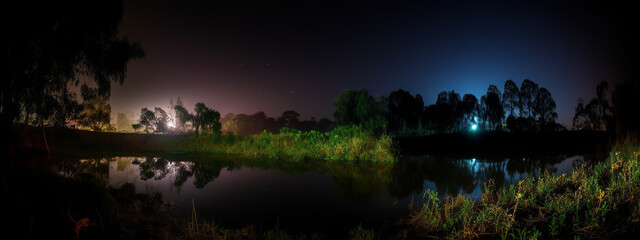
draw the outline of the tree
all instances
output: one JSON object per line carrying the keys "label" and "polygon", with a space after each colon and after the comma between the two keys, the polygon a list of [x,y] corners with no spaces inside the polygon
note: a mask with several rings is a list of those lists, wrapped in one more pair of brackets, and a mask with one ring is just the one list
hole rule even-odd
{"label": "tree", "polygon": [[521,116],[525,117],[524,116],[523,112],[527,112],[526,117],[533,117],[533,109],[535,104],[534,99],[538,90],[538,85],[529,79],[525,79],[522,83],[520,90],[520,94],[519,96],[520,102],[519,104]]}
{"label": "tree", "polygon": [[473,119],[477,116],[478,104],[478,99],[472,94],[465,94],[462,101],[461,110],[463,114],[463,118],[464,122],[469,123],[476,123],[475,119]]}
{"label": "tree", "polygon": [[142,108],[140,117],[139,122],[140,127],[144,127],[144,131],[147,133],[154,131],[154,125],[156,116],[155,116],[154,112],[146,108]]}
{"label": "tree", "polygon": [[[297,129],[300,122],[298,118],[299,118],[300,114],[292,110],[289,110],[282,113],[281,117],[278,118],[278,122],[284,127],[292,128]],[[263,112],[263,119],[267,119]]]}
{"label": "tree", "polygon": [[606,130],[609,123],[613,121],[611,108],[606,98],[605,94],[608,86],[607,82],[603,81],[597,85],[596,90],[597,94],[596,98],[592,99],[587,105],[584,105],[584,100],[578,98],[578,104],[575,110],[573,121],[573,128],[581,130]]}
{"label": "tree", "polygon": [[179,131],[185,131],[185,127],[186,123],[192,120],[192,115],[185,109],[181,100],[179,96],[177,100],[175,103],[173,108],[175,113],[175,121],[176,129]]}
{"label": "tree", "polygon": [[366,89],[362,89],[358,90],[348,90],[344,93],[340,95],[334,104],[334,116],[337,125],[341,126],[346,125],[357,125],[361,126],[366,130],[378,134],[383,132],[386,128],[387,121],[384,116],[384,111],[381,103],[377,101],[370,95]]}
{"label": "tree", "polygon": [[83,126],[88,127],[95,131],[101,131],[106,129],[110,124],[111,107],[106,97],[100,96],[92,99],[82,104],[82,110],[79,115],[79,124]]}
{"label": "tree", "polygon": [[418,127],[424,106],[423,98],[418,94],[415,99],[408,91],[400,89],[390,93],[388,98],[389,120],[389,125],[392,130],[399,131],[406,131],[409,129],[414,129]]}
{"label": "tree", "polygon": [[201,128],[203,133],[210,132],[214,134],[220,134],[221,125],[219,121],[220,120],[220,116],[219,112],[209,108],[202,102],[195,103],[195,115],[193,115],[192,120],[196,132],[196,136],[198,136]]}
{"label": "tree", "polygon": [[496,129],[502,121],[504,117],[504,111],[500,97],[500,92],[495,85],[490,85],[487,91],[486,98],[483,99],[485,107],[487,121],[490,123],[490,128]]}
{"label": "tree", "polygon": [[511,80],[507,80],[504,86],[504,90],[502,96],[502,102],[506,112],[508,113],[508,116],[514,116],[514,113],[516,109],[521,109],[520,102],[519,98],[520,92],[516,84]]}
{"label": "tree", "polygon": [[[69,1],[61,2],[45,1],[35,4],[30,1],[18,2],[3,16],[7,18],[3,22],[11,22],[20,24],[6,24],[4,29],[6,44],[2,44],[3,59],[3,74],[0,78],[0,127],[7,131],[13,122],[19,119],[23,109],[31,109],[24,114],[34,114],[42,118],[50,116],[52,106],[61,105],[65,102],[59,96],[66,96],[71,86],[78,86],[82,78],[97,85],[98,94],[104,98],[98,101],[108,100],[112,82],[122,84],[125,78],[128,61],[144,57],[144,52],[138,42],[131,42],[127,39],[118,37],[117,26],[122,17],[123,3],[119,1]],[[49,104],[42,104],[45,99]]]}
{"label": "tree", "polygon": [[155,126],[155,132],[161,133],[165,133],[169,130],[167,125],[169,118],[167,113],[162,108],[156,107],[154,112],[155,118],[154,124]]}
{"label": "tree", "polygon": [[539,118],[540,125],[544,128],[551,125],[555,125],[555,120],[557,117],[557,113],[555,112],[556,104],[552,97],[550,92],[545,88],[540,88],[537,92],[535,99],[535,103],[534,112]]}
{"label": "tree", "polygon": [[591,129],[591,125],[587,116],[585,113],[586,112],[584,104],[584,100],[580,97],[577,101],[577,105],[575,109],[575,113],[572,121],[573,129],[576,130],[584,130]]}

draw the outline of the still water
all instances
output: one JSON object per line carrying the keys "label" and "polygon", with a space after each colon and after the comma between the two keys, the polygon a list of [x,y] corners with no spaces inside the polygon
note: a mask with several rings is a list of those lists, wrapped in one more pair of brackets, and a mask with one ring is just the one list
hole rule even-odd
{"label": "still water", "polygon": [[484,183],[491,179],[498,185],[509,185],[531,175],[537,176],[543,171],[557,174],[570,173],[573,167],[599,160],[591,155],[566,155],[500,158],[495,157],[459,158],[448,156],[421,155],[404,157],[395,164],[351,163],[311,160],[296,162],[281,160],[249,160],[228,156],[219,156],[206,158],[178,155],[160,157],[154,156],[91,158],[74,161],[76,171],[89,173],[106,180],[112,187],[132,182],[139,193],[161,193],[165,204],[166,216],[191,219],[193,202],[199,218],[228,228],[252,225],[259,228],[270,229],[277,226],[293,233],[321,233],[326,236],[343,236],[351,229],[359,225],[379,231],[392,226],[397,221],[408,214],[410,207],[420,207],[425,189],[436,190],[440,196],[461,194],[473,198],[479,197]]}

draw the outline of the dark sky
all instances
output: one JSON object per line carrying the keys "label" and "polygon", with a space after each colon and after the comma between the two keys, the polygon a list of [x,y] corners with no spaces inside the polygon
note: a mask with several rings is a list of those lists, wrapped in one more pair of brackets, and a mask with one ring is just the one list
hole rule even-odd
{"label": "dark sky", "polygon": [[144,59],[130,63],[125,84],[113,88],[111,102],[113,113],[130,112],[136,117],[142,107],[167,107],[170,99],[181,97],[187,108],[193,112],[193,103],[201,101],[223,113],[254,113],[262,110],[269,116],[279,116],[284,110],[294,110],[300,113],[303,119],[327,117],[332,119],[332,102],[347,89],[367,88],[372,95],[388,95],[391,91],[401,88],[424,97],[426,105],[435,103],[437,92],[454,90],[462,95],[470,92],[480,98],[493,83],[502,91],[505,81],[512,78],[519,86],[525,77],[550,90],[557,104],[558,121],[569,127],[577,98],[592,99],[595,95],[595,86],[600,80],[617,81],[622,77],[619,65],[622,44],[617,6],[606,6],[601,3],[521,1],[461,1],[410,2],[406,1],[380,2],[375,1],[332,3],[325,1],[229,1],[223,4],[218,1],[125,1],[124,17],[120,27],[121,35],[141,42],[147,54]]}

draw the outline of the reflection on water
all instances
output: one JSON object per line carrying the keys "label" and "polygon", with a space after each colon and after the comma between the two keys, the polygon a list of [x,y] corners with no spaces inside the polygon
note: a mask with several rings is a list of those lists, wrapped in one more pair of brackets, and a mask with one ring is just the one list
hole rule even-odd
{"label": "reflection on water", "polygon": [[406,156],[395,164],[347,163],[323,161],[310,161],[293,162],[273,160],[245,160],[232,157],[215,157],[207,159],[197,159],[184,156],[162,157],[117,157],[97,159],[85,159],[67,162],[64,168],[87,173],[104,180],[113,186],[133,182],[138,192],[160,192],[165,203],[175,205],[176,209],[168,212],[169,216],[187,218],[191,216],[191,199],[195,201],[198,215],[207,220],[213,219],[222,226],[231,227],[245,226],[250,224],[272,228],[276,222],[294,231],[344,234],[350,228],[359,224],[373,228],[392,223],[405,216],[412,201],[420,201],[425,188],[436,190],[440,194],[461,194],[472,197],[478,197],[484,183],[493,178],[497,186],[512,184],[528,176],[537,176],[543,171],[559,174],[570,173],[572,167],[595,160],[587,155],[573,156],[526,157],[518,156],[507,158],[458,158],[428,156]]}
{"label": "reflection on water", "polygon": [[592,162],[593,158],[587,155],[573,156],[561,156],[533,157],[515,157],[503,159],[481,158],[473,158],[459,159],[442,156],[413,156],[404,158],[394,169],[394,181],[397,188],[395,193],[399,196],[407,195],[411,193],[418,193],[428,188],[436,191],[441,195],[446,194],[453,195],[462,194],[474,198],[480,196],[482,187],[489,179],[493,179],[498,186],[505,186],[516,183],[529,176],[536,176],[545,171],[559,175],[571,172],[572,167],[578,166],[586,162]]}

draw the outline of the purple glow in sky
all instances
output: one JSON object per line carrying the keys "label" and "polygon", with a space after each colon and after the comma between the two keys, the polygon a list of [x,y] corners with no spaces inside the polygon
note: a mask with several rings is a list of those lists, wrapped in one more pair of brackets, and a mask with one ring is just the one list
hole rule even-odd
{"label": "purple glow in sky", "polygon": [[596,84],[604,79],[612,84],[622,79],[624,68],[619,64],[625,56],[624,28],[618,23],[626,18],[624,6],[612,6],[594,2],[501,1],[488,3],[484,1],[386,2],[357,1],[337,4],[324,1],[247,1],[227,3],[199,1],[126,1],[120,33],[130,39],[140,40],[146,52],[144,59],[130,63],[124,85],[113,87],[111,102],[114,117],[119,112],[138,114],[142,107],[167,107],[171,98],[175,101],[179,96],[191,112],[195,103],[201,101],[224,114],[231,112],[251,114],[260,111],[274,117],[287,110],[296,110],[304,120],[311,116],[332,118],[333,101],[347,89],[367,88],[372,95],[387,95],[392,91],[401,88],[424,97],[426,105],[435,103],[437,92],[453,90],[461,94],[471,93],[479,97],[486,93],[489,84],[495,84],[502,91],[505,81],[512,78],[519,86],[524,79],[530,79],[549,90],[557,103],[558,121],[569,128],[577,98],[590,99],[594,97]]}

